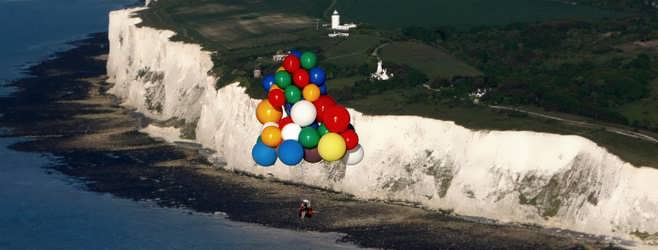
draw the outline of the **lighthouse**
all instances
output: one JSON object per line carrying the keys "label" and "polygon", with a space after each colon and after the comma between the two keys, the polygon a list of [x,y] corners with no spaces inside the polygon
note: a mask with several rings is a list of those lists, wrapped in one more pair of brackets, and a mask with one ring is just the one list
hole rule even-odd
{"label": "lighthouse", "polygon": [[377,65],[377,69],[376,72],[371,74],[371,79],[376,80],[385,81],[390,79],[394,76],[393,75],[392,73],[389,74],[386,69],[383,68],[383,64],[382,60],[379,60]]}
{"label": "lighthouse", "polygon": [[334,10],[334,11],[331,17],[331,28],[334,29],[339,29],[340,25],[340,16],[337,10]]}
{"label": "lighthouse", "polygon": [[337,10],[334,10],[332,15],[331,18],[331,28],[332,32],[327,35],[331,38],[344,37],[349,37],[349,33],[346,31],[350,31],[349,30],[357,27],[357,25],[353,23],[341,24],[340,21],[340,16]]}

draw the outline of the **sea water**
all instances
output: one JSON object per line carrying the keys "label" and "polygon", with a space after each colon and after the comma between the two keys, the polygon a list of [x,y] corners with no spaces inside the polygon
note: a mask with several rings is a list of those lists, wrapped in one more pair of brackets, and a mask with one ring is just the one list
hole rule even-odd
{"label": "sea water", "polygon": [[[139,202],[117,198],[111,195],[85,191],[82,183],[45,167],[55,160],[52,156],[12,151],[7,146],[27,139],[19,138],[0,138],[0,250],[9,249],[260,249],[318,249],[355,248],[355,246],[335,242],[341,235],[334,233],[299,232],[231,221],[220,215],[198,213],[185,209],[161,208],[150,202]],[[107,31],[107,11],[135,3],[131,1],[115,0],[0,0],[0,79],[5,82],[20,77],[24,68],[46,58],[53,53],[71,47],[66,43],[85,37],[88,33]],[[0,95],[8,95],[13,90],[0,86]]]}
{"label": "sea water", "polygon": [[80,182],[43,167],[53,160],[52,157],[9,150],[7,146],[24,139],[8,138],[1,138],[0,146],[0,249],[200,249],[316,249],[357,248],[351,245],[335,242],[341,235],[334,233],[299,232],[231,221],[219,215],[196,213],[186,209],[161,208],[149,202],[138,202],[117,198],[111,195],[84,191]]}

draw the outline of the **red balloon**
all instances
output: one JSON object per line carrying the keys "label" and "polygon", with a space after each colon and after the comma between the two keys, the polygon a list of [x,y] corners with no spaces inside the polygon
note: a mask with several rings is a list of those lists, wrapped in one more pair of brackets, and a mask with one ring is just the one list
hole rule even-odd
{"label": "red balloon", "polygon": [[306,70],[302,69],[297,69],[293,74],[293,75],[292,79],[295,85],[302,89],[307,85],[309,84],[310,78],[309,74]]}
{"label": "red balloon", "polygon": [[348,129],[341,133],[341,135],[344,139],[347,147],[347,150],[349,150],[353,149],[358,145],[359,141],[358,135],[355,131],[351,129]]}
{"label": "red balloon", "polygon": [[314,102],[313,103],[316,109],[317,114],[316,119],[317,121],[322,122],[322,119],[325,112],[330,108],[336,105],[336,104],[335,100],[331,97],[327,95],[322,95]]}
{"label": "red balloon", "polygon": [[279,89],[272,89],[268,94],[268,100],[272,106],[281,111],[281,107],[286,103],[285,94],[283,90]]}
{"label": "red balloon", "polygon": [[299,69],[300,69],[300,60],[297,56],[290,54],[284,58],[283,65],[283,66],[288,72],[292,74],[293,73]]}
{"label": "red balloon", "polygon": [[279,127],[281,130],[287,125],[293,122],[291,117],[290,116],[286,116],[288,117],[282,118],[279,122]]}
{"label": "red balloon", "polygon": [[336,133],[340,133],[346,130],[350,123],[350,117],[349,113],[345,107],[339,105],[335,105],[327,110],[324,114],[323,121],[322,121],[325,125],[329,131]]}

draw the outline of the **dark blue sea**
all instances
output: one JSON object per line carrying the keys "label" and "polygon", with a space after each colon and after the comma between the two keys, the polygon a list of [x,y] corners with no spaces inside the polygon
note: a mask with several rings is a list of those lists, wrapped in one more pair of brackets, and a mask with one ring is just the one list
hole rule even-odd
{"label": "dark blue sea", "polygon": [[[162,208],[148,202],[138,202],[117,198],[110,195],[85,191],[83,183],[45,167],[54,160],[52,156],[12,151],[6,147],[12,144],[29,138],[0,138],[0,250],[13,249],[223,249],[321,249],[354,248],[354,246],[335,242],[341,236],[337,234],[292,231],[230,221],[220,214],[203,214],[184,209]],[[0,0],[0,81],[4,82],[19,78],[26,66],[39,62],[55,52],[69,48],[68,42],[84,38],[87,34],[107,30],[107,11],[130,5],[135,2],[118,0]],[[0,87],[0,95],[8,95],[13,90]]]}

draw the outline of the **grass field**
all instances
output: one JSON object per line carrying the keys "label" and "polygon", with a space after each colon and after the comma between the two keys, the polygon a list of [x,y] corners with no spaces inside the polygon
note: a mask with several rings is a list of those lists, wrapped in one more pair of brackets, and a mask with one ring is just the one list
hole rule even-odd
{"label": "grass field", "polygon": [[496,111],[483,106],[454,106],[447,104],[428,104],[409,101],[408,93],[395,90],[369,96],[357,101],[348,102],[347,105],[367,114],[378,115],[413,115],[451,121],[470,129],[481,130],[503,130],[532,131],[571,135],[578,135],[589,139],[606,148],[612,153],[637,166],[647,166],[658,168],[658,144],[626,137],[597,128],[587,128],[571,126],[552,120],[531,117],[521,113],[508,111]]}
{"label": "grass field", "polygon": [[343,65],[360,65],[368,60],[373,49],[384,41],[383,39],[375,36],[369,35],[356,34],[347,39],[336,40],[339,41],[333,46],[326,49],[323,53],[325,57],[325,62],[335,63],[339,63]]}
{"label": "grass field", "polygon": [[481,75],[481,72],[439,49],[417,42],[392,42],[381,49],[381,56],[384,61],[399,64],[404,64],[426,73],[431,80],[439,77],[445,78],[449,78],[456,75],[465,76],[474,76]]}
{"label": "grass field", "polygon": [[539,0],[501,0],[497,1],[485,0],[462,0],[458,1],[448,0],[408,0],[404,1],[390,0],[337,0],[337,7],[344,16],[356,21],[369,23],[379,27],[398,28],[409,26],[426,26],[430,27],[443,26],[451,26],[461,28],[486,25],[501,25],[518,22],[530,22],[546,20],[572,18],[585,19],[609,17],[617,15],[616,13],[585,6],[569,5],[557,1]]}
{"label": "grass field", "polygon": [[217,49],[231,49],[256,47],[303,39],[295,32],[315,27],[315,18],[320,16],[330,1],[324,0],[305,1],[301,0],[254,0],[250,1],[222,0],[207,1],[199,0],[181,1],[175,0],[157,2],[149,9],[141,13],[145,25],[173,29],[183,37],[193,39]]}
{"label": "grass field", "polygon": [[[375,29],[359,29],[348,39],[328,39],[325,32],[315,32],[315,18],[322,18],[332,0],[254,0],[250,1],[232,0],[159,0],[153,7],[142,12],[143,25],[172,30],[179,34],[173,39],[202,44],[205,49],[218,52],[213,73],[220,75],[227,83],[238,79],[248,87],[248,93],[255,97],[264,97],[259,83],[247,76],[256,63],[266,67],[274,67],[270,59],[275,50],[296,48],[304,50],[322,51],[320,64],[329,63],[346,67],[356,67],[374,59],[370,55],[372,49],[384,43],[389,43],[378,52],[386,63],[405,64],[423,72],[431,78],[481,74],[478,70],[436,48],[416,42],[391,42],[379,32],[395,32],[396,28],[412,25],[468,27],[478,25],[491,25],[568,17],[587,18],[598,18],[616,15],[610,12],[586,7],[565,5],[560,3],[540,0],[515,0],[493,1],[474,0],[456,1],[439,0],[435,1],[411,0],[405,1],[375,0],[337,0],[337,6],[347,21],[355,21],[373,24]],[[414,115],[452,121],[471,129],[498,130],[525,130],[563,134],[576,134],[589,138],[633,164],[658,167],[658,145],[632,139],[602,130],[574,127],[555,122],[508,112],[495,111],[482,106],[460,107],[447,104],[418,101],[413,96],[426,94],[426,89],[418,88],[410,90],[394,90],[361,98],[344,104],[369,114],[394,115]],[[366,76],[356,75],[329,80],[329,91],[352,87],[354,82]],[[641,117],[643,109],[656,108],[656,99],[624,108],[638,111],[628,112]],[[227,72],[234,75],[235,79],[221,75]]]}
{"label": "grass field", "polygon": [[654,127],[658,126],[658,106],[658,98],[656,98],[658,95],[658,79],[655,79],[652,83],[652,89],[653,93],[651,97],[645,98],[641,100],[621,107],[620,109],[626,118],[633,122],[641,122],[650,125]]}

